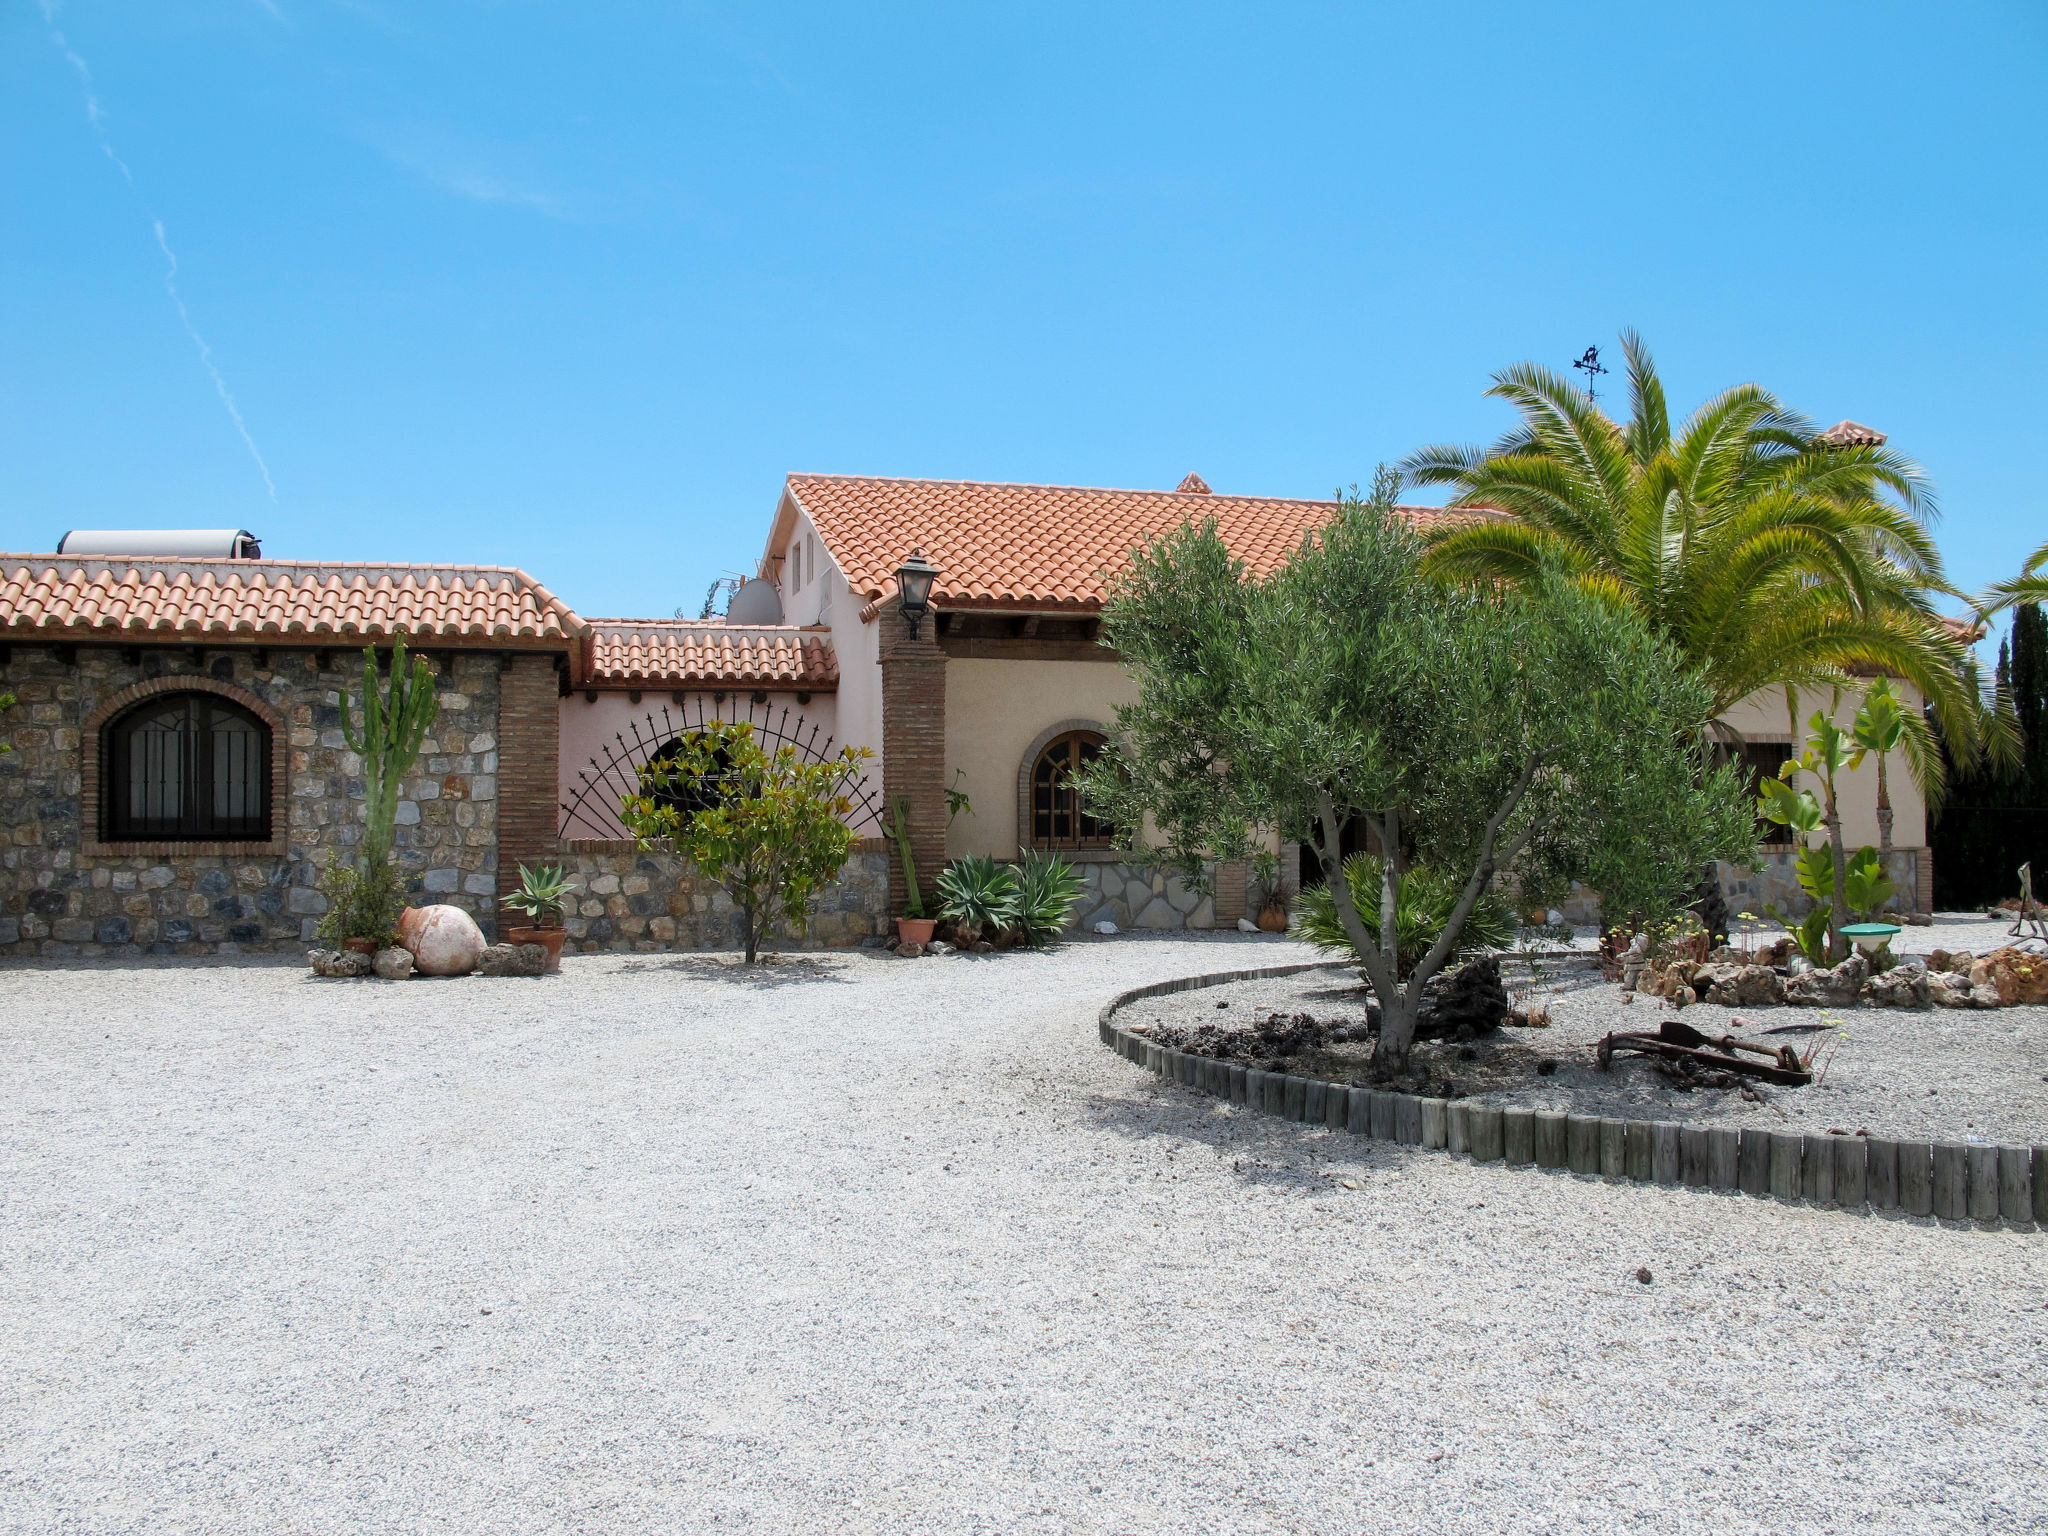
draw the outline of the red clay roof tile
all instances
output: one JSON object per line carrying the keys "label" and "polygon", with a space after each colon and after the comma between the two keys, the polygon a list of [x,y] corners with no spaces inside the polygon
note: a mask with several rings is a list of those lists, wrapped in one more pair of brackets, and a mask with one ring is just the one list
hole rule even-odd
{"label": "red clay roof tile", "polygon": [[0,630],[99,631],[139,638],[227,637],[356,641],[402,635],[439,642],[533,643],[538,647],[561,648],[584,627],[569,608],[521,570],[497,567],[0,555]]}
{"label": "red clay roof tile", "polygon": [[[1086,612],[1099,610],[1113,574],[1122,569],[1133,549],[1188,522],[1214,518],[1229,549],[1256,573],[1267,574],[1291,556],[1304,535],[1333,516],[1337,502],[1219,495],[1203,490],[1167,492],[1038,485],[798,474],[788,478],[787,495],[811,520],[853,591],[871,604],[895,593],[894,569],[914,547],[941,569],[933,601],[949,609],[998,608]],[[1433,507],[1403,507],[1418,527],[1473,516]]]}
{"label": "red clay roof tile", "polygon": [[828,629],[796,626],[731,626],[720,620],[660,620],[592,619],[592,641],[584,681],[594,684],[642,683],[663,688],[691,685],[770,686],[823,690],[837,688],[838,672]]}

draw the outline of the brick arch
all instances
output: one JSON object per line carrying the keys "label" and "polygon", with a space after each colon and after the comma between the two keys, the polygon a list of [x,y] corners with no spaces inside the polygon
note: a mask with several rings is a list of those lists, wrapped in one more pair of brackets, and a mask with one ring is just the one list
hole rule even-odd
{"label": "brick arch", "polygon": [[[140,681],[115,692],[94,708],[81,727],[80,853],[89,856],[144,856],[161,857],[284,854],[287,849],[289,739],[285,716],[249,688],[204,675],[168,675]],[[101,746],[106,726],[135,705],[156,696],[192,692],[213,694],[228,699],[258,717],[270,732],[270,784],[271,836],[269,840],[106,842],[99,839],[103,823]]]}
{"label": "brick arch", "polygon": [[1070,732],[1086,731],[1101,735],[1107,740],[1110,734],[1108,726],[1099,720],[1075,717],[1057,722],[1038,733],[1027,747],[1019,764],[1017,782],[1017,834],[1020,853],[1032,847],[1032,776],[1040,755],[1053,740]]}

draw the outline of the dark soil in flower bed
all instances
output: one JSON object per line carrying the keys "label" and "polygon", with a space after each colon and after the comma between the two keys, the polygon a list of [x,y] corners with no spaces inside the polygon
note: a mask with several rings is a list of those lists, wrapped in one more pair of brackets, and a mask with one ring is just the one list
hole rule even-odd
{"label": "dark soil in flower bed", "polygon": [[[2028,1006],[1982,1010],[1728,1008],[1700,1002],[1679,1012],[1660,1000],[1637,997],[1632,1004],[1588,959],[1544,962],[1536,975],[1511,957],[1502,968],[1512,1006],[1549,1019],[1542,1027],[1511,1027],[1469,1037],[1418,1041],[1409,1073],[1385,1087],[1500,1105],[1813,1132],[1836,1129],[1902,1137],[2048,1144],[2048,1008]],[[1117,1014],[1125,1028],[1142,1025],[1148,1038],[1251,1065],[1350,1083],[1368,1083],[1375,1021],[1370,994],[1349,970],[1331,969],[1144,999]],[[1817,1081],[1807,1087],[1684,1087],[1641,1058],[1618,1058],[1611,1072],[1598,1069],[1592,1047],[1609,1031],[1654,1031],[1664,1018],[1675,1018],[1711,1034],[1730,1032],[1813,1052]]]}

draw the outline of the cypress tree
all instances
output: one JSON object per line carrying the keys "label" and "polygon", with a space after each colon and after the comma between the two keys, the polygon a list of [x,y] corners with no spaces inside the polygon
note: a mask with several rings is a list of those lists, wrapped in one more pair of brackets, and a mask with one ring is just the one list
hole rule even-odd
{"label": "cypress tree", "polygon": [[2009,679],[2014,707],[2022,733],[2024,758],[2019,803],[2035,807],[2048,806],[2048,621],[2044,621],[2039,605],[2029,603],[2016,608],[2011,634]]}

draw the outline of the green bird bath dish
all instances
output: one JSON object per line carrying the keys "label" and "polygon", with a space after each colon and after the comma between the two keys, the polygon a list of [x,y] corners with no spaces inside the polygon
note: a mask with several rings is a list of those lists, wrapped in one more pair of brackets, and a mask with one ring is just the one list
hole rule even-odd
{"label": "green bird bath dish", "polygon": [[1840,931],[1843,936],[1850,939],[1864,955],[1874,955],[1903,929],[1898,925],[1881,923],[1859,923],[1843,926]]}

